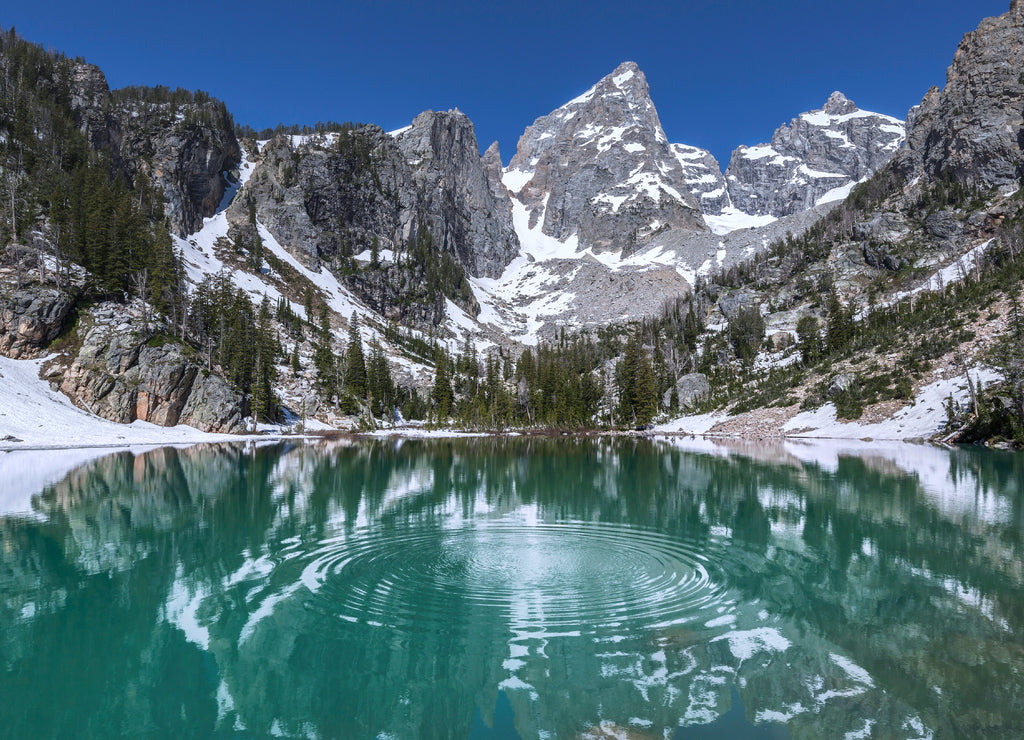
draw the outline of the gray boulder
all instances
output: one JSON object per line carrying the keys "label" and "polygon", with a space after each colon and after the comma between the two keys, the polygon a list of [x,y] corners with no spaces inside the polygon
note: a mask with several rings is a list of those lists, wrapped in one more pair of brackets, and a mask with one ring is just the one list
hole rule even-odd
{"label": "gray boulder", "polygon": [[[709,398],[711,394],[711,388],[707,377],[700,373],[694,373],[681,376],[674,385],[678,395],[679,408],[684,410],[693,408]],[[668,408],[671,402],[672,387],[663,396],[663,407]]]}
{"label": "gray boulder", "polygon": [[849,373],[840,373],[833,378],[830,382],[827,390],[829,398],[834,398],[852,389],[856,382],[856,375]]}
{"label": "gray boulder", "polygon": [[28,283],[19,290],[8,284],[0,290],[0,354],[16,359],[25,359],[37,357],[41,351],[61,334],[76,303],[77,292],[70,293],[37,283]]}

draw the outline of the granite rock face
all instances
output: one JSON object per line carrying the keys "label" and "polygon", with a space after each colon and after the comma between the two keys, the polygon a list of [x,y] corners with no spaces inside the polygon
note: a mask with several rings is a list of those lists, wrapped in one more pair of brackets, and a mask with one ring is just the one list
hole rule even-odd
{"label": "granite rock face", "polygon": [[[227,218],[233,229],[244,229],[253,215],[279,243],[312,270],[331,269],[366,305],[387,318],[421,325],[436,324],[443,320],[446,296],[473,314],[479,310],[470,294],[451,290],[445,296],[425,290],[430,267],[448,258],[466,274],[479,277],[497,277],[519,252],[519,242],[512,225],[512,204],[501,180],[500,154],[493,145],[482,158],[470,119],[458,111],[427,112],[417,117],[411,126],[390,134],[373,125],[308,136],[280,136],[263,145],[253,173],[228,209]],[[352,270],[352,259],[376,251],[387,256],[372,270]]]}
{"label": "granite rock face", "polygon": [[1017,187],[1022,175],[1022,156],[1024,140],[1024,3],[1015,0],[1006,14],[983,20],[976,30],[965,35],[947,72],[947,81],[944,89],[932,88],[908,117],[907,143],[896,163],[907,179],[923,176],[934,179],[944,178],[985,189]]}
{"label": "granite rock face", "polygon": [[[679,377],[674,385],[677,392],[679,408],[683,410],[693,409],[702,402],[710,398],[711,392],[710,382],[704,374],[698,373],[693,373]],[[663,404],[666,408],[670,406],[672,387],[663,394]]]}
{"label": "granite rock face", "polygon": [[706,231],[697,199],[692,194],[679,161],[665,135],[651,99],[646,79],[635,63],[625,62],[591,89],[550,114],[537,119],[523,134],[505,176],[505,183],[525,209],[530,230],[539,227],[543,234],[564,242],[576,237],[578,249],[631,254],[667,226]]}
{"label": "granite rock face", "polygon": [[708,151],[695,147],[679,144],[672,144],[671,149],[680,165],[686,185],[697,200],[702,212],[709,214],[720,214],[726,209],[733,206],[728,190],[727,183],[717,159]]}
{"label": "granite rock face", "polygon": [[29,359],[39,356],[43,349],[61,334],[75,305],[77,294],[59,290],[55,287],[37,283],[29,283],[16,290],[13,286],[4,286],[0,293],[0,354],[15,359]]}
{"label": "granite rock face", "polygon": [[125,103],[119,112],[120,132],[118,140],[120,155],[128,172],[133,178],[143,173],[164,192],[166,211],[174,230],[182,237],[202,228],[203,218],[214,215],[227,189],[230,172],[237,167],[241,154],[230,116],[219,102],[213,100],[199,104],[192,104],[178,110],[168,105],[142,103]]}
{"label": "granite rock face", "polygon": [[164,426],[187,424],[207,432],[237,432],[243,430],[244,399],[221,378],[207,372],[188,357],[183,347],[170,341],[152,346],[148,341],[153,329],[136,317],[126,316],[122,308],[102,305],[89,312],[89,327],[81,338],[81,347],[61,377],[55,381],[61,391],[81,407],[108,420],[125,423],[141,420]]}
{"label": "granite rock face", "polygon": [[852,184],[871,175],[890,160],[902,144],[905,136],[905,124],[898,119],[861,110],[841,93],[834,92],[821,110],[804,113],[775,131],[770,143],[751,147],[741,146],[733,152],[725,176],[732,206],[747,214],[781,217],[803,211],[822,203],[845,198]]}
{"label": "granite rock face", "polygon": [[241,152],[234,134],[234,124],[224,104],[214,99],[198,95],[189,103],[154,102],[143,98],[117,100],[112,96],[103,72],[93,65],[81,63],[74,65],[71,76],[71,103],[76,121],[94,148],[108,152],[114,166],[132,180],[144,175],[163,192],[166,212],[175,231],[182,236],[199,231],[205,218],[214,215],[227,189],[229,173],[238,165]]}
{"label": "granite rock face", "polygon": [[459,261],[472,276],[497,278],[518,251],[519,244],[512,225],[512,209],[508,194],[495,178],[495,164],[500,171],[501,158],[495,142],[482,159],[472,122],[459,110],[444,112],[426,111],[415,118],[411,126],[395,137],[411,169],[421,211],[425,214],[435,241],[442,250],[457,255]]}

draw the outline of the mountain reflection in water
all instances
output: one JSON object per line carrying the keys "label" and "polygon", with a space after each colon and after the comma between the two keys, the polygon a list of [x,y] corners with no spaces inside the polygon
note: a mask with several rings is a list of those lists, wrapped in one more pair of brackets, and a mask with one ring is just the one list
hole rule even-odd
{"label": "mountain reflection in water", "polygon": [[850,443],[720,444],[700,440],[478,439],[210,446],[106,454],[68,471],[43,453],[0,453],[0,729],[6,737],[255,736],[366,738],[626,738],[883,736],[887,737],[1024,736],[1024,561],[1022,557],[1024,456],[990,451]]}

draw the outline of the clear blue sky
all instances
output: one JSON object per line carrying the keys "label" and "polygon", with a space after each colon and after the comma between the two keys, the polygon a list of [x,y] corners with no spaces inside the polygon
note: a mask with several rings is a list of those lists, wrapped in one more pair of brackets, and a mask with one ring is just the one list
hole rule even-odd
{"label": "clear blue sky", "polygon": [[933,84],[941,85],[960,38],[984,17],[1006,12],[1010,0],[863,0],[857,3],[786,0],[771,3],[735,0],[590,2],[453,0],[414,3],[379,0],[328,2],[174,2],[49,0],[6,4],[0,23],[27,38],[102,66],[112,87],[143,84],[203,89],[226,101],[236,120],[259,128],[276,124],[340,120],[371,122],[390,130],[406,124],[421,110],[458,107],[473,119],[482,149],[497,138],[507,163],[525,126],[580,93],[624,60],[635,60],[645,72],[669,139],[710,149],[725,164],[733,147],[766,141],[776,127],[802,111],[821,107],[831,91],[839,89],[863,108],[903,117]]}

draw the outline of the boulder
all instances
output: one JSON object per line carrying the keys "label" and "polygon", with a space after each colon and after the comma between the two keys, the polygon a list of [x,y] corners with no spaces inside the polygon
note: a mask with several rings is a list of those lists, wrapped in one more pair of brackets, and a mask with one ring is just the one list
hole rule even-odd
{"label": "boulder", "polygon": [[76,303],[77,293],[69,293],[50,286],[34,283],[23,286],[20,290],[12,289],[0,293],[0,354],[16,359],[27,359],[37,357],[41,351],[61,334]]}
{"label": "boulder", "polygon": [[849,373],[840,373],[831,380],[828,387],[828,397],[834,398],[852,389],[856,381],[856,376]]}
{"label": "boulder", "polygon": [[[710,397],[711,389],[708,379],[703,373],[692,373],[680,377],[675,384],[680,409],[689,409],[693,408],[703,401]],[[663,404],[666,408],[670,406],[672,390],[671,388],[663,395]]]}

